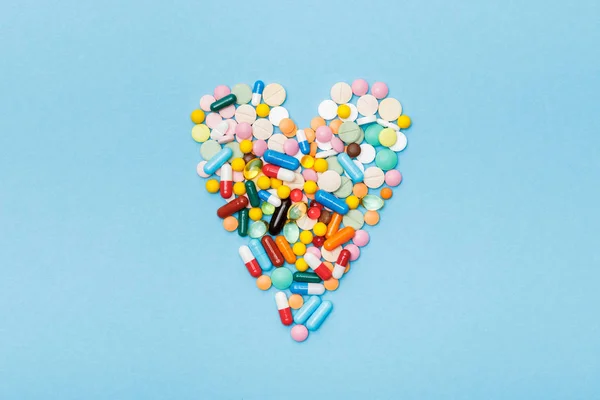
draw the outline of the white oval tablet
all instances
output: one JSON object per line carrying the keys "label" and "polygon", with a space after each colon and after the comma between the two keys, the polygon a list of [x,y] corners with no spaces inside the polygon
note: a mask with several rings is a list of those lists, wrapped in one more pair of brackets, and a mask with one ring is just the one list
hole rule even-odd
{"label": "white oval tablet", "polygon": [[318,113],[322,118],[326,120],[330,120],[334,119],[337,115],[337,105],[334,101],[330,100],[324,100],[319,104],[318,109]]}
{"label": "white oval tablet", "polygon": [[330,141],[326,142],[320,142],[319,140],[315,139],[316,144],[317,142],[317,147],[321,150],[329,150],[333,148],[333,147]]}
{"label": "white oval tablet", "polygon": [[299,228],[303,230],[311,230],[315,226],[318,221],[318,219],[314,219],[314,220],[309,218],[308,215],[305,215],[297,220],[296,219],[296,223]]}
{"label": "white oval tablet", "polygon": [[392,146],[389,147],[390,150],[397,152],[401,151],[405,149],[407,144],[407,138],[402,132],[398,131],[397,134],[397,139],[396,143]]}
{"label": "white oval tablet", "polygon": [[361,152],[356,158],[357,160],[363,164],[367,164],[372,163],[376,156],[376,151],[374,147],[368,143],[364,143],[360,145],[361,151]]}
{"label": "white oval tablet", "polygon": [[338,104],[343,104],[349,102],[352,97],[352,88],[348,83],[344,82],[338,82],[331,88],[330,95],[333,101]]}
{"label": "white oval tablet", "polygon": [[396,98],[387,98],[383,99],[379,105],[378,111],[381,118],[387,121],[395,120],[401,115],[402,111],[402,107],[400,103]]}
{"label": "white oval tablet", "polygon": [[336,172],[332,170],[327,170],[319,175],[317,183],[319,188],[320,189],[331,193],[337,190],[341,185],[341,176]]}
{"label": "white oval tablet", "polygon": [[251,124],[255,121],[257,116],[255,108],[247,104],[243,104],[238,107],[235,112],[235,120],[239,123],[245,122]]}
{"label": "white oval tablet", "polygon": [[258,118],[252,125],[252,130],[253,136],[257,139],[266,140],[272,135],[273,131],[273,126],[269,120],[262,118]]}
{"label": "white oval tablet", "polygon": [[363,117],[357,119],[356,122],[359,126],[364,125],[371,123],[376,122],[377,119],[375,115],[372,115]]}
{"label": "white oval tablet", "polygon": [[357,107],[353,104],[349,103],[345,104],[351,109],[351,113],[349,117],[347,118],[340,118],[342,121],[347,122],[345,121],[350,121],[354,122],[357,119],[358,115],[358,111]]}
{"label": "white oval tablet", "polygon": [[268,117],[270,122],[275,126],[279,126],[280,121],[285,118],[289,118],[289,113],[286,108],[279,106],[278,106],[271,109]]}
{"label": "white oval tablet", "polygon": [[372,95],[367,94],[367,95],[362,96],[358,99],[357,103],[357,107],[358,111],[361,115],[368,116],[373,115],[377,112],[379,104],[378,100]]}
{"label": "white oval tablet", "polygon": [[276,83],[272,83],[267,85],[264,89],[262,94],[262,98],[265,103],[271,107],[280,106],[285,101],[286,97],[286,92],[282,85]]}
{"label": "white oval tablet", "polygon": [[331,149],[329,150],[321,151],[316,153],[315,156],[316,159],[323,158],[327,158],[339,154],[335,149]]}

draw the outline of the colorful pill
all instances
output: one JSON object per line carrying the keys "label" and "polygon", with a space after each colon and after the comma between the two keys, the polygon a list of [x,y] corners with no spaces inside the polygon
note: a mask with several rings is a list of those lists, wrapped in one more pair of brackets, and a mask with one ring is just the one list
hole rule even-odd
{"label": "colorful pill", "polygon": [[307,319],[311,316],[321,303],[321,298],[318,296],[311,296],[296,313],[293,318],[296,324],[301,324],[305,323]]}
{"label": "colorful pill", "polygon": [[353,183],[358,183],[364,181],[364,174],[359,168],[351,159],[346,153],[340,153],[337,157],[339,163],[351,179]]}
{"label": "colorful pill", "polygon": [[256,186],[254,182],[250,180],[249,180],[245,182],[246,192],[252,207],[256,207],[260,206],[260,200]]}
{"label": "colorful pill", "polygon": [[226,107],[235,103],[237,99],[235,95],[236,94],[231,93],[227,95],[218,100],[217,100],[210,105],[210,110],[214,112],[217,112],[222,109]]}
{"label": "colorful pill", "polygon": [[220,137],[217,139],[217,143],[222,144],[224,144],[232,142],[235,140],[235,136],[232,134],[227,134],[229,135],[224,135]]}
{"label": "colorful pill", "polygon": [[343,219],[343,216],[337,213],[333,213],[333,214],[329,223],[327,226],[326,234],[325,237],[328,238],[332,236],[334,234],[339,230],[339,227]]}
{"label": "colorful pill", "polygon": [[271,217],[269,224],[268,230],[271,235],[276,236],[282,231],[284,226],[287,221],[287,214],[289,209],[291,205],[291,200],[289,198],[282,200],[280,206],[276,207],[276,208]]}
{"label": "colorful pill", "polygon": [[349,211],[349,207],[344,200],[345,199],[340,199],[336,197],[331,193],[326,192],[323,190],[318,190],[315,195],[315,200],[331,210],[340,214],[345,215]]}
{"label": "colorful pill", "polygon": [[332,303],[329,301],[323,301],[320,305],[314,312],[308,320],[306,326],[309,331],[314,331],[320,328],[320,327],[324,321],[332,311],[333,307]]}
{"label": "colorful pill", "polygon": [[239,249],[239,254],[247,269],[251,276],[257,278],[262,274],[262,270],[258,262],[252,252],[248,246],[242,245]]}
{"label": "colorful pill", "polygon": [[289,288],[290,291],[295,294],[306,295],[321,295],[325,292],[325,288],[323,284],[319,283],[299,282],[293,282]]}
{"label": "colorful pill", "polygon": [[290,245],[284,236],[277,236],[275,240],[275,242],[277,246],[284,258],[286,262],[290,264],[294,264],[296,260],[296,257]]}
{"label": "colorful pill", "polygon": [[330,251],[348,242],[354,237],[355,233],[355,229],[349,226],[347,226],[338,231],[333,235],[326,240],[323,245],[324,249]]}
{"label": "colorful pill", "polygon": [[309,154],[310,150],[310,145],[308,141],[305,133],[304,130],[297,130],[296,134],[296,138],[298,142],[299,148],[302,153],[306,155]]}
{"label": "colorful pill", "polygon": [[272,205],[278,208],[281,204],[281,200],[277,196],[266,190],[260,190],[258,193],[259,198],[262,200],[267,202]]}
{"label": "colorful pill", "polygon": [[334,266],[332,274],[333,278],[339,279],[343,276],[351,256],[350,250],[343,249],[340,253]]}
{"label": "colorful pill", "polygon": [[238,212],[238,232],[239,236],[244,237],[248,235],[249,219],[249,210],[246,208],[244,208]]}
{"label": "colorful pill", "polygon": [[293,319],[290,306],[289,306],[287,297],[285,293],[280,291],[275,294],[275,298],[277,307],[279,313],[280,319],[283,325],[288,326],[293,323]]}
{"label": "colorful pill", "polygon": [[225,163],[221,168],[220,185],[220,194],[224,199],[228,199],[232,196],[233,192],[233,174],[231,165],[229,163]]}
{"label": "colorful pill", "polygon": [[297,282],[321,283],[321,278],[317,275],[315,273],[309,272],[304,272],[298,271],[293,274],[293,280]]}
{"label": "colorful pill", "polygon": [[226,204],[221,207],[217,210],[217,214],[220,218],[224,218],[233,214],[245,208],[248,204],[248,200],[245,196],[241,196]]}
{"label": "colorful pill", "polygon": [[255,107],[259,105],[261,101],[263,91],[265,86],[263,82],[261,80],[257,80],[254,85],[253,90],[251,102],[251,104]]}
{"label": "colorful pill", "polygon": [[223,165],[230,159],[234,151],[228,147],[224,147],[207,162],[204,166],[204,173],[208,175],[212,175]]}
{"label": "colorful pill", "polygon": [[316,256],[312,252],[308,252],[304,255],[304,259],[311,269],[324,281],[330,279],[332,275],[328,267]]}
{"label": "colorful pill", "polygon": [[274,266],[279,267],[283,265],[284,261],[283,255],[278,248],[275,242],[271,236],[265,235],[261,240],[262,245],[267,255]]}
{"label": "colorful pill", "polygon": [[251,239],[248,244],[248,246],[254,255],[258,262],[261,268],[265,271],[269,270],[273,268],[271,261],[263,247],[261,243],[258,239]]}
{"label": "colorful pill", "polygon": [[272,178],[276,178],[287,182],[291,182],[295,180],[295,173],[288,169],[272,164],[265,164],[262,168],[262,172],[267,176]]}
{"label": "colorful pill", "polygon": [[288,155],[274,150],[269,150],[264,151],[263,157],[264,161],[268,163],[272,164],[294,171],[301,165],[298,159],[294,157]]}

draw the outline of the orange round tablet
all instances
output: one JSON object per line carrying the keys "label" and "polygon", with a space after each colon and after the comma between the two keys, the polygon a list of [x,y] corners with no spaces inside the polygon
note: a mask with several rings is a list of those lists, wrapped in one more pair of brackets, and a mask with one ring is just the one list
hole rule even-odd
{"label": "orange round tablet", "polygon": [[334,268],[331,262],[325,261],[323,261],[323,264],[327,266],[327,268],[331,271],[333,271],[333,267]]}
{"label": "orange round tablet", "polygon": [[379,221],[380,217],[377,211],[370,210],[370,211],[365,212],[364,216],[364,220],[367,225],[372,225],[370,226],[376,225]]}
{"label": "orange round tablet", "polygon": [[347,266],[344,272],[344,274],[348,273],[349,272],[351,263],[349,261],[347,265]]}
{"label": "orange round tablet", "polygon": [[295,124],[293,120],[289,118],[284,118],[280,121],[279,126],[279,128],[283,134],[287,137],[294,134],[296,130],[296,128]]}
{"label": "orange round tablet", "polygon": [[288,301],[289,305],[292,309],[297,309],[301,308],[304,302],[302,296],[298,294],[293,294],[289,297]]}
{"label": "orange round tablet", "polygon": [[363,183],[358,183],[354,185],[353,190],[353,194],[360,199],[364,197],[368,194],[368,187]]}
{"label": "orange round tablet", "polygon": [[339,127],[340,127],[343,122],[341,120],[337,119],[336,119],[332,121],[331,121],[329,125],[330,128],[334,134],[338,134]]}
{"label": "orange round tablet", "polygon": [[391,198],[393,195],[392,189],[386,187],[386,188],[381,189],[380,195],[381,197],[382,198],[386,200]]}
{"label": "orange round tablet", "polygon": [[311,121],[310,125],[311,129],[316,130],[318,127],[326,125],[326,121],[323,118],[319,117],[314,117]]}
{"label": "orange round tablet", "polygon": [[308,142],[310,143],[314,142],[316,136],[314,130],[310,128],[305,128],[304,131],[306,137]]}
{"label": "orange round tablet", "polygon": [[223,225],[226,231],[232,232],[235,231],[238,227],[238,221],[235,217],[231,216],[227,216],[223,221]]}
{"label": "orange round tablet", "polygon": [[329,280],[324,281],[324,287],[327,289],[325,290],[334,291],[339,287],[339,280],[334,278],[327,279]]}
{"label": "orange round tablet", "polygon": [[271,280],[269,276],[267,275],[262,275],[257,278],[256,283],[257,287],[261,290],[268,290],[271,286]]}

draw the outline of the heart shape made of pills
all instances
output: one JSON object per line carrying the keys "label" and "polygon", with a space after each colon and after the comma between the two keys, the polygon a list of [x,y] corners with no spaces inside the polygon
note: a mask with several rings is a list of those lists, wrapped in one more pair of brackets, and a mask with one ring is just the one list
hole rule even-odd
{"label": "heart shape made of pills", "polygon": [[192,111],[192,138],[199,143],[202,160],[197,166],[197,174],[205,180],[208,193],[219,193],[226,203],[216,211],[226,230],[249,238],[248,244],[239,247],[239,256],[261,291],[276,287],[275,302],[281,323],[291,327],[291,337],[298,342],[306,340],[310,331],[317,330],[334,308],[332,302],[321,298],[326,291],[335,291],[370,238],[364,225],[373,226],[379,222],[379,211],[392,196],[392,189],[401,183],[403,177],[397,169],[399,154],[408,144],[403,130],[411,126],[411,119],[402,113],[401,102],[389,96],[386,83],[376,82],[371,86],[362,78],[349,83],[339,81],[330,89],[330,99],[323,100],[318,107],[318,116],[312,119],[309,127],[299,128],[283,105],[288,94],[281,84],[256,81],[253,88],[243,83],[230,87],[223,85],[217,86],[212,94],[201,96],[199,109]]}

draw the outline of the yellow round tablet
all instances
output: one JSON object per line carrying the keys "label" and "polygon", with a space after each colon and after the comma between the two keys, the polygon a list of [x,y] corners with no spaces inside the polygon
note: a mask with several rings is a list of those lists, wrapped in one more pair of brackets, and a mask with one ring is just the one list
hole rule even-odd
{"label": "yellow round tablet", "polygon": [[245,164],[244,160],[241,158],[234,158],[231,162],[231,166],[233,171],[241,172],[244,170]]}
{"label": "yellow round tablet", "polygon": [[360,202],[359,198],[353,195],[351,195],[347,197],[345,201],[350,209],[355,209],[359,207]]}
{"label": "yellow round tablet", "polygon": [[327,171],[328,167],[328,163],[327,160],[320,158],[321,159],[316,159],[314,165],[314,170],[317,172],[322,172],[320,173]]}
{"label": "yellow round tablet", "polygon": [[351,110],[349,106],[345,104],[342,104],[338,106],[337,113],[338,117],[344,119],[349,118],[351,114]]}
{"label": "yellow round tablet", "polygon": [[311,243],[313,239],[313,235],[310,231],[306,230],[307,231],[302,231],[299,236],[300,241],[305,244],[309,244]]}
{"label": "yellow round tablet", "polygon": [[314,225],[313,230],[314,234],[317,236],[324,236],[326,233],[327,229],[327,225],[326,225],[322,222],[318,222]]}
{"label": "yellow round tablet", "polygon": [[265,176],[262,176],[258,178],[256,184],[258,187],[259,188],[263,190],[269,189],[271,185],[271,181],[269,177]]}
{"label": "yellow round tablet", "polygon": [[240,142],[240,151],[241,151],[245,154],[252,152],[253,148],[253,146],[252,141],[245,139]]}
{"label": "yellow round tablet", "polygon": [[293,294],[289,297],[288,301],[289,305],[292,309],[297,309],[301,308],[304,302],[302,296],[298,294]]}
{"label": "yellow round tablet", "polygon": [[254,221],[258,221],[258,220],[262,219],[263,213],[260,207],[254,207],[249,210],[249,218]]}
{"label": "yellow round tablet", "polygon": [[210,193],[215,193],[219,192],[220,188],[220,182],[215,179],[209,179],[208,181],[207,179],[205,186],[206,186],[206,190]]}
{"label": "yellow round tablet", "polygon": [[205,119],[205,114],[203,110],[197,109],[195,110],[193,110],[190,116],[191,119],[193,123],[197,124],[201,124]]}
{"label": "yellow round tablet", "polygon": [[270,184],[271,188],[276,189],[283,185],[283,181],[280,180],[276,178],[270,178]]}
{"label": "yellow round tablet", "polygon": [[298,258],[295,263],[295,266],[298,271],[303,272],[308,270],[308,265],[304,259],[305,258]]}
{"label": "yellow round tablet", "polygon": [[331,291],[335,291],[339,286],[339,280],[333,277],[323,282],[323,284],[326,290]]}
{"label": "yellow round tablet", "polygon": [[284,185],[282,185],[277,188],[277,196],[281,199],[286,199],[290,196],[291,190],[288,186]]}
{"label": "yellow round tablet", "polygon": [[292,248],[293,252],[296,256],[303,256],[306,252],[306,245],[300,242],[298,242],[294,244]]}
{"label": "yellow round tablet", "polygon": [[313,181],[306,181],[304,184],[304,190],[306,194],[315,194],[318,189],[317,183]]}
{"label": "yellow round tablet", "polygon": [[243,182],[236,182],[233,186],[233,191],[235,195],[240,196],[244,195],[246,192],[246,188]]}
{"label": "yellow round tablet", "polygon": [[397,134],[395,130],[391,128],[384,128],[379,134],[379,142],[380,142],[382,146],[389,147],[393,146],[396,143],[397,139]]}
{"label": "yellow round tablet", "polygon": [[256,108],[256,113],[258,117],[263,118],[267,117],[268,116],[270,112],[270,108],[267,104],[261,103]]}
{"label": "yellow round tablet", "polygon": [[197,124],[199,125],[195,125],[192,129],[192,138],[197,142],[202,143],[206,141],[210,138],[210,129],[204,124]]}
{"label": "yellow round tablet", "polygon": [[409,116],[405,115],[401,115],[397,120],[397,124],[401,129],[405,129],[410,127],[411,125],[411,119]]}
{"label": "yellow round tablet", "polygon": [[256,283],[257,287],[261,290],[268,290],[271,286],[271,280],[269,276],[267,275],[261,275],[261,276],[257,278]]}
{"label": "yellow round tablet", "polygon": [[226,231],[232,232],[235,231],[238,227],[238,222],[236,218],[232,216],[227,216],[223,221],[223,225]]}

